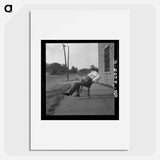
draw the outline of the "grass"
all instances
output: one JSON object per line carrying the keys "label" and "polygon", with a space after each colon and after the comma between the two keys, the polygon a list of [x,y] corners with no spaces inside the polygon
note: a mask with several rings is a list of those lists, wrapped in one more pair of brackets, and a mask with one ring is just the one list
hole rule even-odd
{"label": "grass", "polygon": [[71,86],[71,84],[67,83],[69,84],[56,84],[54,87],[54,89],[47,91],[46,92],[46,114],[48,115],[52,115],[54,112],[56,108],[59,104],[60,102],[63,98],[64,97],[63,92],[67,91]]}
{"label": "grass", "polygon": [[82,77],[82,75],[74,74],[70,74],[69,79],[69,81],[66,81],[66,75],[46,75],[46,114],[49,115],[53,115],[56,108],[60,103],[61,101],[64,97],[63,92],[66,92],[71,86],[74,82],[81,79]]}
{"label": "grass", "polygon": [[[67,80],[66,75],[46,75],[46,91],[50,90],[55,89],[56,86],[54,85],[62,83],[67,83],[66,80]],[[81,79],[82,76],[77,74],[70,74],[69,76],[69,80],[72,81],[78,80]]]}

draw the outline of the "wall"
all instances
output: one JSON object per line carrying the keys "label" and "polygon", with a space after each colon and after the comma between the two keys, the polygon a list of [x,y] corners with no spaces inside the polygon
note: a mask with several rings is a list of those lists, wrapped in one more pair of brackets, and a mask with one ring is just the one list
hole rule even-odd
{"label": "wall", "polygon": [[[98,62],[99,68],[99,72],[101,76],[100,82],[114,86],[114,72],[113,74],[114,70],[113,71],[114,67],[114,62],[113,64],[114,58],[114,43],[99,43],[98,46],[98,58],[99,58]],[[104,49],[107,47],[110,46],[109,50],[110,52],[110,70],[109,72],[105,72],[104,67]]]}

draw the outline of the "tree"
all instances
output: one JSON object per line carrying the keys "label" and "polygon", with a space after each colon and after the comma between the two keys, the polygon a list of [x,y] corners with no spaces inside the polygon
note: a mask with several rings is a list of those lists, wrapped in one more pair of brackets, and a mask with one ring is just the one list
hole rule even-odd
{"label": "tree", "polygon": [[57,75],[64,74],[66,71],[66,66],[64,65],[62,65],[58,63],[53,63],[49,65],[47,63],[46,67],[46,71],[49,72],[50,75]]}
{"label": "tree", "polygon": [[50,73],[49,72],[49,68],[50,64],[46,63],[46,72]]}
{"label": "tree", "polygon": [[72,66],[72,68],[70,70],[71,73],[77,73],[78,71],[78,69],[76,67]]}

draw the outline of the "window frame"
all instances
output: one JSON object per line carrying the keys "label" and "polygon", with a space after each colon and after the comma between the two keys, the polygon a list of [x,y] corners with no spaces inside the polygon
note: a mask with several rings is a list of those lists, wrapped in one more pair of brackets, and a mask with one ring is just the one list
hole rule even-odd
{"label": "window frame", "polygon": [[[110,68],[110,45],[106,46],[104,50],[104,72],[105,74],[111,74],[111,68]],[[109,59],[108,60],[108,70],[106,70],[106,56],[108,56]],[[108,54],[108,55],[105,55]],[[107,50],[107,51],[106,51]],[[108,52],[108,53],[107,53]]]}

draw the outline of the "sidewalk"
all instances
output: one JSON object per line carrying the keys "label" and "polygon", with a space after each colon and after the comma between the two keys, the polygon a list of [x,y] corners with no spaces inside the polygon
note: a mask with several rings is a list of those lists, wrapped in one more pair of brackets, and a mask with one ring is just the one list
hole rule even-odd
{"label": "sidewalk", "polygon": [[67,97],[69,96],[65,96],[63,100],[61,101],[59,105],[56,109],[54,113],[54,115],[113,115],[114,113],[114,102],[113,89],[104,86],[99,84],[93,84],[91,87],[90,91],[91,95],[91,98],[89,98],[87,94],[87,90],[84,86],[80,97],[74,97],[74,95]]}

